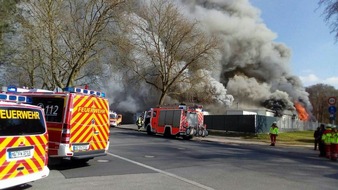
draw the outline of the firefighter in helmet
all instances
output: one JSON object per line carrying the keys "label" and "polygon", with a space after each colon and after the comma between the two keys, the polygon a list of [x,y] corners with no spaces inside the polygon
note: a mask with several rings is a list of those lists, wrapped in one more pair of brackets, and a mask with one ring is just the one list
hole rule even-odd
{"label": "firefighter in helmet", "polygon": [[138,117],[136,122],[137,128],[138,126],[138,131],[140,131],[140,130],[143,125],[144,119],[143,121],[143,116],[142,115]]}
{"label": "firefighter in helmet", "polygon": [[277,136],[278,136],[279,131],[276,120],[275,123],[274,121],[272,125],[271,125],[269,133],[271,142],[270,146],[275,146]]}

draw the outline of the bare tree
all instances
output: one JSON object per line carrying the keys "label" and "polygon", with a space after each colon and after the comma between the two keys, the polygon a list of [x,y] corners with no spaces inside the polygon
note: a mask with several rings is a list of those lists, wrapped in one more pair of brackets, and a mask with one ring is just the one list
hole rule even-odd
{"label": "bare tree", "polygon": [[323,84],[317,84],[306,88],[306,90],[309,94],[309,98],[311,103],[313,106],[313,114],[316,119],[320,122],[325,123],[329,123],[330,121],[330,115],[328,111],[329,104],[328,103],[328,98],[331,97],[338,97],[338,91],[332,86],[327,85]]}
{"label": "bare tree", "polygon": [[129,15],[127,22],[129,25],[125,26],[124,31],[128,38],[128,43],[122,44],[120,51],[129,54],[124,63],[142,80],[160,92],[158,103],[161,105],[163,104],[166,96],[173,92],[174,87],[183,82],[189,82],[189,76],[198,70],[206,67],[210,67],[210,64],[215,63],[215,55],[217,48],[217,39],[214,37],[209,37],[199,26],[198,21],[191,21],[181,14],[177,5],[171,1],[165,0],[152,0],[147,3],[143,3],[139,9]]}
{"label": "bare tree", "polygon": [[[331,31],[331,32],[335,34],[336,40],[337,42],[338,38],[338,0],[319,0],[319,5],[325,7],[323,14],[327,16],[325,16],[325,21],[328,23],[330,23]],[[332,22],[329,21],[333,20],[332,21]]]}
{"label": "bare tree", "polygon": [[[56,87],[62,87],[76,85],[80,85],[91,80],[90,76],[95,75],[101,72],[100,68],[103,57],[108,56],[107,49],[107,45],[110,40],[112,29],[119,17],[120,7],[124,2],[123,0],[32,0],[21,4],[22,13],[20,37],[17,46],[18,53],[13,62],[17,68],[21,68],[21,74],[29,81],[27,85],[32,86],[52,89]],[[85,69],[89,64],[91,69]],[[96,67],[92,66],[96,63]]]}

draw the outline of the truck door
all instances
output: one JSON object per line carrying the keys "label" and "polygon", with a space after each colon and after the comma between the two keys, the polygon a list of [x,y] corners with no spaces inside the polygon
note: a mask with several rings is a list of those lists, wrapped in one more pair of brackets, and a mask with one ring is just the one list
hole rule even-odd
{"label": "truck door", "polygon": [[108,109],[109,111],[108,102],[106,99],[100,98],[94,96],[90,96],[77,94],[72,94],[74,95],[73,104],[73,109],[72,116],[70,122],[70,138],[71,148],[75,155],[76,152],[94,151],[99,150],[104,150],[108,144],[109,132],[109,116]]}

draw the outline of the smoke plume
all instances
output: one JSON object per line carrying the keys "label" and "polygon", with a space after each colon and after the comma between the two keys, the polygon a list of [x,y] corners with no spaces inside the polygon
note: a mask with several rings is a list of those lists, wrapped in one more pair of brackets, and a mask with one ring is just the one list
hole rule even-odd
{"label": "smoke plume", "polygon": [[[211,34],[217,34],[221,40],[221,49],[218,69],[210,73],[205,85],[201,85],[201,89],[207,86],[218,94],[214,102],[225,109],[232,109],[231,105],[238,106],[242,108],[264,108],[274,109],[278,117],[285,110],[292,110],[296,111],[295,102],[301,102],[302,106],[306,109],[309,114],[312,109],[308,95],[298,77],[292,75],[289,64],[291,53],[290,49],[286,45],[273,41],[277,38],[277,34],[272,31],[265,25],[260,17],[260,10],[252,6],[248,0],[175,0],[185,17],[199,20],[202,28]],[[111,95],[117,97],[114,102],[114,106],[122,111],[128,111],[123,109],[134,108],[129,111],[140,111],[151,104],[156,105],[154,99],[155,93],[146,87],[147,90],[137,91],[143,88],[136,88],[129,86],[125,86],[130,95]],[[127,103],[132,103],[133,105],[128,108]],[[208,106],[208,107],[212,113],[212,106]],[[174,99],[169,100],[175,103]]]}

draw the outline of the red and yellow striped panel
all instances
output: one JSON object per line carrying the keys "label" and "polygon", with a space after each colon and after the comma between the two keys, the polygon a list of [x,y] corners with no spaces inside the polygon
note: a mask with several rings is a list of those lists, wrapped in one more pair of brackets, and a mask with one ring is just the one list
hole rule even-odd
{"label": "red and yellow striped panel", "polygon": [[105,149],[108,143],[109,135],[109,117],[108,113],[109,109],[108,104],[108,100],[106,99],[90,96],[79,95],[75,95],[73,102],[73,114],[70,123],[70,132],[71,134],[70,139],[70,143],[89,143],[90,145],[89,150],[96,150]]}
{"label": "red and yellow striped panel", "polygon": [[[46,148],[48,141],[48,134],[43,135],[36,136],[18,137],[0,137],[0,180],[3,180],[20,176],[22,176],[38,172],[42,170],[46,164]],[[33,146],[34,150],[33,157],[20,160],[7,160],[7,148],[20,147],[22,146]],[[20,168],[20,170],[17,169]]]}
{"label": "red and yellow striped panel", "polygon": [[203,125],[204,121],[204,116],[202,112],[197,112],[198,116],[198,124],[199,124]]}

